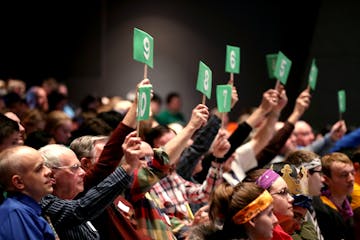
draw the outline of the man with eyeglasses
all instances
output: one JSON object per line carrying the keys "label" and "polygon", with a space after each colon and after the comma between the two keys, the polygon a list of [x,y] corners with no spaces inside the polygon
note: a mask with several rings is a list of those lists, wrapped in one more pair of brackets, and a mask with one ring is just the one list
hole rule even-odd
{"label": "man with eyeglasses", "polygon": [[101,239],[97,231],[90,221],[92,219],[98,215],[123,191],[128,188],[131,182],[134,169],[138,166],[139,160],[134,158],[126,161],[111,174],[96,186],[87,191],[83,197],[73,200],[78,194],[84,190],[84,180],[85,172],[81,167],[80,163],[75,154],[72,150],[62,145],[50,144],[38,150],[44,159],[46,165],[52,170],[52,174],[55,181],[53,194],[45,196],[41,201],[42,209],[45,214],[49,216],[57,233],[61,239]]}

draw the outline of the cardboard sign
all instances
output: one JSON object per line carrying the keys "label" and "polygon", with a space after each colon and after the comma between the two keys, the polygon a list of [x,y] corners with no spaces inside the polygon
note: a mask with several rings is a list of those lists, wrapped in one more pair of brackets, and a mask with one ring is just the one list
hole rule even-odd
{"label": "cardboard sign", "polygon": [[318,69],[315,62],[315,59],[313,59],[309,74],[308,83],[311,89],[312,90],[314,91],[316,87],[318,71]]}
{"label": "cardboard sign", "polygon": [[230,112],[231,108],[231,102],[232,86],[230,85],[217,85],[216,93],[217,97],[217,107],[219,112],[222,113],[226,112]]}
{"label": "cardboard sign", "polygon": [[274,75],[278,81],[279,80],[283,85],[286,85],[287,80],[290,70],[292,62],[280,51],[279,51],[277,59],[276,64]]}
{"label": "cardboard sign", "polygon": [[237,73],[237,75],[240,71],[240,48],[238,47],[227,45],[226,56],[226,62],[225,71],[229,73]]}
{"label": "cardboard sign", "polygon": [[266,57],[267,66],[269,79],[274,79],[275,77],[276,76],[274,74],[276,65],[277,57],[279,55],[275,54],[267,54]]}
{"label": "cardboard sign", "polygon": [[338,93],[338,99],[339,111],[340,113],[344,113],[346,110],[346,94],[345,90],[339,90]]}
{"label": "cardboard sign", "polygon": [[199,65],[199,69],[197,81],[196,89],[206,95],[209,100],[211,98],[212,84],[212,72],[208,66],[206,65],[201,61],[200,61]]}
{"label": "cardboard sign", "polygon": [[133,51],[133,58],[137,61],[147,64],[149,67],[153,68],[153,56],[154,42],[152,36],[151,36],[147,33],[139,29],[135,28],[134,27]]}
{"label": "cardboard sign", "polygon": [[151,93],[152,85],[143,85],[138,88],[138,95],[137,114],[137,120],[139,121],[144,120],[148,120],[150,116],[150,111]]}

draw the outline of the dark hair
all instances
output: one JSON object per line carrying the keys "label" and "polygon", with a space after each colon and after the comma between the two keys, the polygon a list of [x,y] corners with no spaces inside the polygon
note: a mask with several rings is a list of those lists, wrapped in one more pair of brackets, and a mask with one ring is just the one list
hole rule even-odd
{"label": "dark hair", "polygon": [[19,126],[17,122],[9,118],[2,114],[0,114],[0,143],[1,145],[4,141],[6,139],[11,135],[16,132],[19,132]]}
{"label": "dark hair", "polygon": [[158,94],[154,93],[152,98],[151,101],[156,102],[160,105],[162,104],[162,100],[160,96]]}
{"label": "dark hair", "polygon": [[109,110],[111,111],[102,112],[97,115],[97,117],[105,122],[114,130],[123,119],[124,117],[124,115],[114,110]]}
{"label": "dark hair", "polygon": [[27,136],[25,140],[24,145],[37,149],[39,149],[44,146],[48,144],[52,138],[52,136],[47,132],[42,130],[38,130],[33,132],[28,135]]}
{"label": "dark hair", "polygon": [[321,158],[317,154],[311,151],[303,150],[298,150],[291,153],[286,157],[285,162],[292,164],[298,167],[303,163],[306,162],[310,162],[316,158]]}
{"label": "dark hair", "polygon": [[172,100],[174,98],[180,98],[180,97],[179,93],[175,92],[171,92],[167,95],[166,99],[166,103],[169,104]]}
{"label": "dark hair", "polygon": [[154,141],[162,136],[167,133],[173,130],[166,126],[162,125],[158,125],[150,130],[150,131],[145,134],[145,141],[150,144],[151,147],[154,147]]}
{"label": "dark hair", "polygon": [[86,135],[98,136],[99,135],[108,136],[112,132],[112,128],[105,122],[101,119],[97,118],[90,118],[85,120],[79,128],[72,133],[72,137],[71,140],[73,140],[79,137]]}

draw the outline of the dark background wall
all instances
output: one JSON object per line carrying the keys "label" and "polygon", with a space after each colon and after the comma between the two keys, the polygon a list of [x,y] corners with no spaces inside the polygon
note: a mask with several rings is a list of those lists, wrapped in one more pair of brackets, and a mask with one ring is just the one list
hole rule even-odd
{"label": "dark background wall", "polygon": [[[85,1],[12,2],[0,4],[0,78],[16,77],[25,80],[28,85],[40,84],[44,78],[52,76],[68,84],[72,101],[78,103],[82,97],[89,93],[99,95],[116,95],[125,96],[143,76],[143,65],[132,60],[132,46],[133,28],[137,27],[151,34],[155,39],[154,60],[154,69],[149,69],[149,77],[153,84],[154,90],[163,97],[172,90],[178,91],[182,95],[184,102],[183,111],[189,115],[192,107],[201,101],[201,96],[195,89],[199,60],[205,62],[213,71],[213,86],[226,83],[230,75],[224,72],[225,58],[225,46],[228,44],[241,46],[241,67],[240,74],[235,76],[235,84],[238,89],[240,100],[230,117],[234,120],[242,108],[258,105],[265,90],[274,86],[275,82],[267,77],[265,54],[283,51],[293,62],[286,89],[289,97],[289,106],[285,109],[284,119],[292,109],[296,97],[306,85],[308,70],[312,58],[316,57],[319,70],[318,85],[313,97],[311,107],[303,117],[318,128],[338,120],[337,99],[336,91],[342,88],[347,91],[348,102],[347,111],[344,116],[350,125],[358,125],[358,117],[355,107],[358,100],[359,84],[357,78],[360,62],[359,31],[360,17],[358,13],[360,9],[360,3],[353,1],[340,1],[336,4],[318,0],[293,3],[290,7],[286,1],[219,1],[215,2],[199,1],[134,1],[94,0]],[[212,100],[207,102],[210,108],[215,106],[215,90]]]}

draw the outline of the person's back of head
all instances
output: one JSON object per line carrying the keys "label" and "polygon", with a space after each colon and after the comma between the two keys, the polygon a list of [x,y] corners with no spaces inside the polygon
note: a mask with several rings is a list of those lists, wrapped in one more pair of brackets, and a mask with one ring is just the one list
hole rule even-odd
{"label": "person's back of head", "polygon": [[77,138],[72,141],[70,145],[70,149],[73,150],[77,157],[80,161],[82,165],[82,167],[86,170],[94,164],[98,159],[99,158],[104,146],[109,138],[108,136],[96,136],[86,135]]}
{"label": "person's back of head", "polygon": [[107,123],[112,129],[113,130],[115,130],[119,123],[123,120],[124,116],[124,115],[114,110],[109,110],[111,111],[102,112],[98,114],[97,113],[97,117]]}
{"label": "person's back of head", "polygon": [[26,131],[26,134],[29,134],[35,131],[40,131],[45,129],[46,119],[46,114],[43,112],[37,109],[31,109],[33,110],[29,110],[25,115],[22,121]]}
{"label": "person's back of head", "polygon": [[47,96],[48,100],[48,108],[50,112],[56,110],[58,110],[63,111],[65,106],[67,103],[67,96],[61,93],[56,90],[54,90]]}
{"label": "person's back of head", "polygon": [[166,134],[172,131],[174,131],[167,126],[159,125],[150,130],[150,131],[145,134],[145,141],[150,144],[151,147],[158,147],[160,146],[156,146],[158,142],[159,139]]}
{"label": "person's back of head", "polygon": [[77,130],[72,133],[72,139],[87,135],[97,136],[100,135],[105,136],[109,136],[113,130],[106,122],[99,118],[95,117],[96,118],[90,118],[85,120],[80,126]]}
{"label": "person's back of head", "polygon": [[38,131],[34,131],[27,135],[27,136],[25,140],[24,145],[31,147],[35,149],[39,149],[42,147],[52,143],[55,143],[51,135],[47,132],[43,130],[36,130]]}
{"label": "person's back of head", "polygon": [[[310,163],[315,160],[318,159],[319,163],[320,161],[320,156],[317,154],[311,151],[305,150],[296,150],[288,155],[283,161],[294,165],[297,167],[301,167],[300,166],[305,164],[306,163]],[[321,163],[320,164],[321,166]]]}

